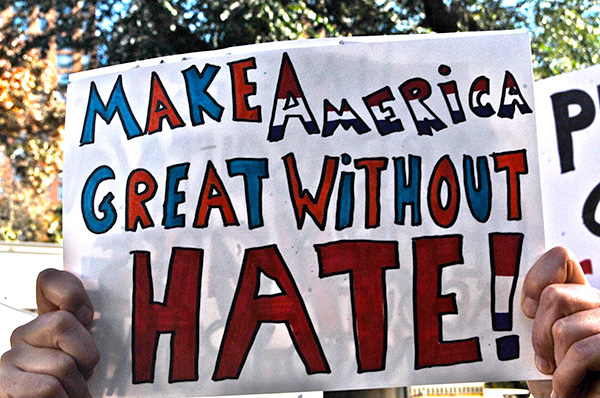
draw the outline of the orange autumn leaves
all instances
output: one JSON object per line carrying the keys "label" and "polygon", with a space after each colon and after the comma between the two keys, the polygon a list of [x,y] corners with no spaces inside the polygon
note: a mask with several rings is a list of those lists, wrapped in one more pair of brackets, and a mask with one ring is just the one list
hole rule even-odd
{"label": "orange autumn leaves", "polygon": [[0,240],[57,241],[61,240],[60,213],[59,177],[62,169],[62,135],[64,120],[64,100],[56,89],[56,71],[48,61],[40,60],[28,55],[23,57],[17,66],[7,59],[0,59]]}

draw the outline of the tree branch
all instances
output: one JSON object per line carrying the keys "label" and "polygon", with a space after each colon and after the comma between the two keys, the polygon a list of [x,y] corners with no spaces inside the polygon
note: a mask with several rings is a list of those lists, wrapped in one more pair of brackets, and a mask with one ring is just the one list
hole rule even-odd
{"label": "tree branch", "polygon": [[445,5],[443,0],[423,0],[425,15],[424,25],[439,33],[455,32],[459,29],[457,23],[458,19],[456,15]]}

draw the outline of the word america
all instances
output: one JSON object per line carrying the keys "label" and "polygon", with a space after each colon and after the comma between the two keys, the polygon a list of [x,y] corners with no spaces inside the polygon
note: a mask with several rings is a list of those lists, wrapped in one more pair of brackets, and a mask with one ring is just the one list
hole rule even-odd
{"label": "word america", "polygon": [[[351,167],[351,158],[346,153],[339,157],[324,157],[321,175],[315,196],[304,188],[293,152],[282,157],[285,169],[290,197],[298,230],[302,229],[308,214],[320,230],[325,230],[329,205],[333,194],[336,178],[340,174],[335,229],[340,230],[353,226],[355,197],[355,178],[357,171],[365,172],[365,228],[377,228],[380,224],[381,175],[388,168],[388,158],[356,158],[353,164],[355,171],[339,171],[340,163]],[[431,172],[427,188],[426,200],[430,215],[435,224],[447,229],[456,222],[460,210],[461,180],[451,157],[445,154],[437,162]],[[406,208],[411,206],[411,226],[417,226],[422,224],[421,206],[423,173],[421,156],[393,157],[394,181],[395,224],[404,225]],[[113,202],[115,195],[110,191],[98,202],[95,196],[100,185],[116,179],[115,173],[109,166],[103,165],[94,170],[84,184],[81,197],[82,216],[87,227],[92,233],[101,234],[108,232],[116,223],[118,214]],[[243,177],[249,230],[264,226],[262,207],[263,181],[269,178],[269,159],[251,158],[226,159],[228,173],[231,178]],[[125,188],[125,230],[134,232],[139,228],[144,229],[156,226],[146,204],[156,196],[159,184],[147,169],[137,168],[129,174]],[[211,210],[219,209],[224,226],[240,226],[239,220],[227,190],[214,164],[208,160],[193,223],[193,228],[204,228],[208,226]],[[489,219],[492,208],[492,180],[487,156],[480,156],[475,160],[466,154],[463,158],[463,187],[471,214],[478,222],[485,223]],[[528,173],[526,149],[491,154],[495,172],[506,174],[507,220],[521,220],[520,176]],[[178,213],[178,206],[186,201],[186,193],[179,190],[179,183],[188,178],[190,163],[182,163],[167,167],[162,223],[165,229],[186,227],[186,215]],[[98,207],[101,217],[96,212],[95,203],[100,203]],[[447,195],[441,194],[446,187]]]}
{"label": "word america", "polygon": [[[290,119],[298,119],[308,134],[320,134],[324,137],[332,136],[340,125],[346,130],[352,128],[360,135],[372,130],[346,98],[342,99],[339,108],[327,99],[323,100],[323,125],[319,127],[288,54],[284,52],[275,92],[267,139],[272,143],[283,139]],[[164,121],[173,129],[185,127],[186,123],[171,99],[157,72],[152,71],[145,128],[142,129],[128,101],[121,74],[117,79],[107,102],[102,100],[95,82],[90,82],[90,91],[80,141],[80,146],[95,143],[96,115],[109,124],[118,113],[127,139],[131,139],[160,132]],[[468,103],[471,113],[480,118],[496,117],[513,119],[517,109],[522,114],[532,113],[512,73],[506,70],[503,83],[493,87],[489,78],[484,75],[475,78],[471,83],[468,94]],[[187,94],[189,116],[192,126],[205,125],[205,115],[219,123],[222,119],[225,108],[207,91],[221,69],[218,65],[206,64],[201,73],[195,65],[181,71]],[[447,129],[448,125],[439,115],[441,110],[434,110],[426,101],[436,93],[428,80],[418,77],[405,81],[397,88],[409,111],[418,135],[433,135],[433,131]],[[257,68],[255,57],[228,63],[231,77],[233,121],[262,123],[262,105],[250,106],[250,97],[257,95],[257,84],[249,80],[248,71]],[[384,135],[404,131],[405,127],[391,105],[396,99],[392,90],[388,85],[362,97],[362,102],[368,111],[379,134]],[[452,124],[458,124],[467,121],[467,115],[459,94],[459,86],[455,79],[437,84],[442,95]],[[499,90],[501,96],[497,109],[487,100],[493,90]],[[450,66],[440,65],[438,71],[441,76],[448,76],[451,72]]]}

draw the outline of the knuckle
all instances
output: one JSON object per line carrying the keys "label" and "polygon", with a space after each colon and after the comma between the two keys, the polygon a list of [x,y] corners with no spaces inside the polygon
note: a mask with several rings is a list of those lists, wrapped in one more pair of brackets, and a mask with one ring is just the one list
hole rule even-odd
{"label": "knuckle", "polygon": [[12,347],[13,346],[17,343],[23,339],[23,336],[25,332],[27,324],[18,327],[13,331],[10,337],[10,342]]}
{"label": "knuckle", "polygon": [[51,269],[46,269],[42,271],[38,274],[37,280],[37,284],[39,285],[43,285],[47,283],[50,280],[54,279],[60,272],[60,271],[55,269],[49,268]]}
{"label": "knuckle", "polygon": [[64,354],[59,356],[56,360],[57,375],[62,379],[67,376],[72,375],[78,372],[78,367],[76,362],[73,358],[68,355]]}
{"label": "knuckle", "polygon": [[560,298],[560,287],[555,284],[551,284],[547,286],[543,289],[539,300],[548,303],[554,303],[554,301],[558,298]]}
{"label": "knuckle", "polygon": [[54,274],[57,271],[54,269],[45,269],[39,273],[38,276],[38,281],[42,281],[47,279],[50,275]]}
{"label": "knuckle", "polygon": [[14,349],[12,349],[10,350],[5,352],[0,358],[0,367],[4,364],[12,363],[14,360],[15,353]]}
{"label": "knuckle", "polygon": [[74,331],[78,327],[78,323],[75,317],[70,312],[66,311],[56,311],[51,313],[45,314],[48,315],[50,325],[48,326],[58,335],[62,335],[69,334]]}
{"label": "knuckle", "polygon": [[569,348],[569,352],[576,362],[586,363],[590,357],[593,353],[590,352],[590,348],[588,344],[587,345],[585,340],[579,340],[571,345]]}
{"label": "knuckle", "polygon": [[555,343],[559,343],[567,340],[568,334],[571,329],[570,323],[567,318],[559,318],[552,326],[552,335]]}
{"label": "knuckle", "polygon": [[541,293],[540,300],[541,305],[548,309],[553,309],[557,314],[566,315],[572,313],[573,299],[565,287],[557,284],[552,284],[545,287]]}
{"label": "knuckle", "polygon": [[82,301],[78,295],[78,291],[73,289],[69,287],[65,287],[59,291],[55,291],[54,294],[58,303],[59,303],[60,307],[66,309],[73,310],[79,307]]}
{"label": "knuckle", "polygon": [[560,246],[555,246],[557,247],[554,247],[548,251],[548,254],[555,258],[563,260],[567,260],[570,256],[569,250],[564,247]]}
{"label": "knuckle", "polygon": [[39,394],[40,398],[53,398],[60,397],[64,396],[64,391],[62,385],[60,381],[54,378],[46,378],[42,383]]}

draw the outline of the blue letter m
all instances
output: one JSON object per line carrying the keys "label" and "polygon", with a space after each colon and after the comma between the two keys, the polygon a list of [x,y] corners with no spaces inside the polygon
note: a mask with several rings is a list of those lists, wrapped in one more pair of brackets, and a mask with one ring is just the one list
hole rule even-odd
{"label": "blue letter m", "polygon": [[133,114],[123,90],[122,77],[120,74],[109,97],[107,106],[101,99],[95,83],[91,82],[90,93],[80,142],[80,146],[86,145],[94,142],[95,126],[95,118],[98,114],[107,124],[110,123],[114,116],[118,113],[128,139],[135,138],[144,134]]}

